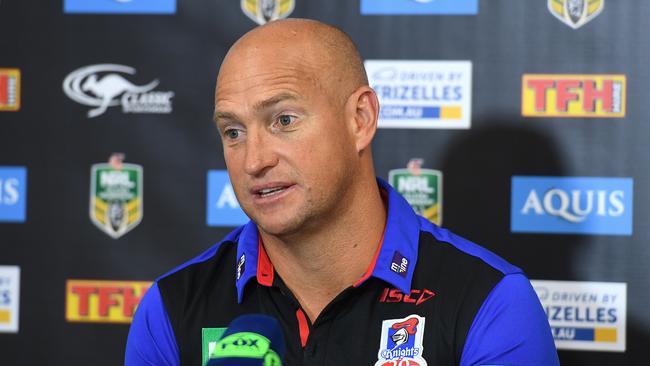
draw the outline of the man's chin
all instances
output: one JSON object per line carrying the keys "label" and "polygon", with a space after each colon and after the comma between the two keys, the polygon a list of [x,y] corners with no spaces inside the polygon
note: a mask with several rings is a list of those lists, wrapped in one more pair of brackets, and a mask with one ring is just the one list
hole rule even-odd
{"label": "man's chin", "polygon": [[262,218],[257,220],[252,220],[256,223],[260,230],[269,235],[281,237],[282,236],[286,236],[294,234],[300,230],[301,225],[298,220],[294,219],[293,220],[273,218]]}

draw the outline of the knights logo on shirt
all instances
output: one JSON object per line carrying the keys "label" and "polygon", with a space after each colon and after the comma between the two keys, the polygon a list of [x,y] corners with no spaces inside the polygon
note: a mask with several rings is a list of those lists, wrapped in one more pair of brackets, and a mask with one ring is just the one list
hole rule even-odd
{"label": "knights logo on shirt", "polygon": [[423,341],[425,325],[425,318],[418,315],[410,315],[402,319],[389,319],[382,322],[380,347],[378,354],[378,360],[374,366],[396,366],[400,365],[417,366],[427,366],[427,362],[423,357]]}
{"label": "knights logo on shirt", "polygon": [[124,154],[112,154],[108,163],[93,164],[91,170],[90,205],[90,217],[92,222],[101,230],[114,239],[119,238],[134,228],[141,222],[143,214],[143,195],[142,191],[143,171],[140,165],[123,163]]}
{"label": "knights logo on shirt", "polygon": [[430,221],[437,225],[442,225],[442,172],[437,170],[429,169],[422,169],[423,159],[411,159],[407,165],[407,169],[395,169],[389,171],[389,182],[393,188],[397,190],[408,202],[417,214],[423,216]]}
{"label": "knights logo on shirt", "polygon": [[243,12],[251,19],[261,25],[271,21],[288,17],[293,12],[295,5],[295,0],[241,0],[241,7]]}
{"label": "knights logo on shirt", "polygon": [[586,24],[600,14],[603,10],[605,0],[547,0],[548,8],[551,13],[552,14],[561,21],[574,29],[576,29]]}

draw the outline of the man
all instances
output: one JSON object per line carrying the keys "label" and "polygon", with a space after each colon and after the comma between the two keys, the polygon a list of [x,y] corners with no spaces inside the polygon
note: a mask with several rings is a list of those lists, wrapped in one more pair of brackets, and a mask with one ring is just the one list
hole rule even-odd
{"label": "man", "polygon": [[370,144],[377,128],[378,99],[368,84],[361,59],[351,40],[339,30],[319,22],[304,20],[281,20],[251,30],[233,45],[223,62],[217,79],[215,117],[222,139],[225,160],[237,199],[252,220],[198,257],[158,279],[141,302],[129,334],[126,355],[126,365],[196,365],[206,361],[211,344],[234,317],[247,313],[265,313],[280,320],[287,342],[286,365],[474,365],[478,364],[555,365],[559,363],[546,317],[531,286],[521,271],[488,251],[418,217],[409,206],[386,182],[375,178]]}

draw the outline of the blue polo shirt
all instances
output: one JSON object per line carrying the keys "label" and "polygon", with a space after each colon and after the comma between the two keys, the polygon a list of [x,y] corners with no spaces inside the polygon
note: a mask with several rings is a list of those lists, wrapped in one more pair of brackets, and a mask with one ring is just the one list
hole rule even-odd
{"label": "blue polo shirt", "polygon": [[522,271],[491,252],[440,227],[415,214],[407,202],[387,183],[378,178],[378,184],[387,201],[387,221],[382,241],[365,275],[333,299],[313,323],[309,321],[296,298],[277,273],[265,252],[255,224],[251,222],[235,230],[202,254],[157,279],[142,300],[134,317],[127,343],[125,361],[126,366],[147,365],[199,365],[206,361],[214,344],[232,319],[246,313],[262,313],[278,318],[287,341],[287,353],[284,365],[332,365],[345,364],[387,366],[394,365],[560,365],[547,319],[533,288]]}

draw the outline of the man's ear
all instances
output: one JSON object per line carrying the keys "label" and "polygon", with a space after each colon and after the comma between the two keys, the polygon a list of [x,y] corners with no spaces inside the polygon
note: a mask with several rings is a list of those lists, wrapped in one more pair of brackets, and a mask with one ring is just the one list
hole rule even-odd
{"label": "man's ear", "polygon": [[379,104],[377,96],[373,89],[368,86],[362,86],[352,93],[348,99],[346,109],[348,116],[348,120],[351,124],[352,135],[356,145],[357,152],[360,152],[369,147],[376,131],[377,127],[379,108]]}

